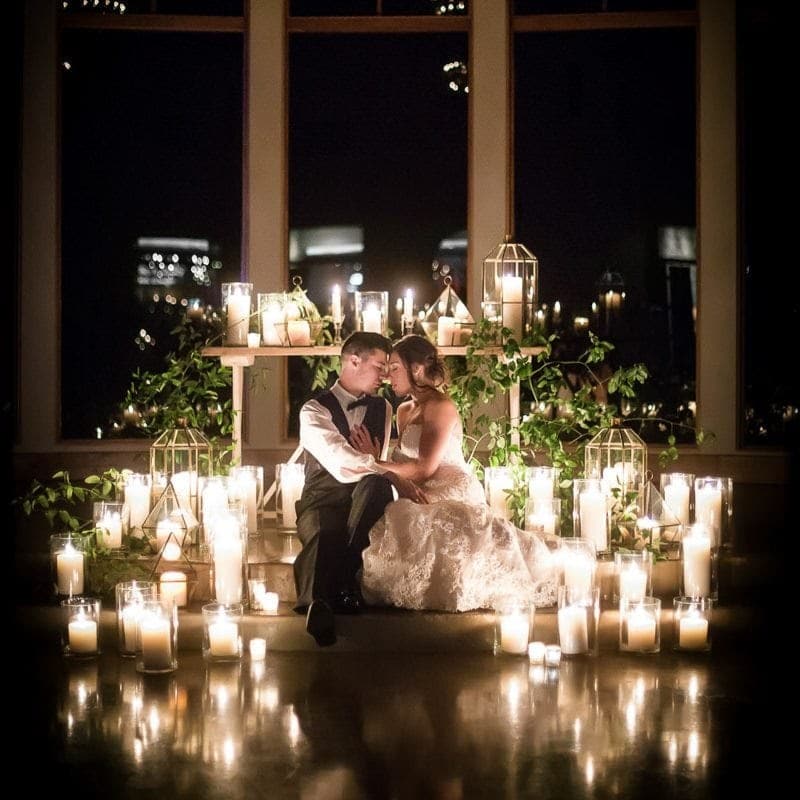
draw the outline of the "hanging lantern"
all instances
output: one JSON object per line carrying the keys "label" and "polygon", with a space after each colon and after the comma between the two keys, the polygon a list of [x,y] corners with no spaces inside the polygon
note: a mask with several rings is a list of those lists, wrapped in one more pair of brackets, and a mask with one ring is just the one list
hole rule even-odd
{"label": "hanging lantern", "polygon": [[597,433],[585,448],[585,477],[601,479],[604,493],[614,502],[629,505],[641,490],[647,475],[647,445],[633,430],[620,426],[618,419],[613,425]]}
{"label": "hanging lantern", "polygon": [[452,279],[448,276],[443,279],[445,287],[435,302],[430,306],[421,323],[424,333],[430,341],[438,346],[457,346],[466,345],[474,330],[475,325],[474,320],[466,306],[455,291],[451,288]]}
{"label": "hanging lantern", "polygon": [[184,509],[188,510],[197,518],[199,506],[198,499],[202,478],[212,475],[213,447],[205,435],[197,429],[185,427],[169,429],[160,435],[150,447],[150,471],[152,486],[165,486],[171,484]]}
{"label": "hanging lantern", "polygon": [[308,297],[306,292],[302,287],[302,280],[301,276],[294,276],[293,281],[293,289],[286,294],[283,309],[285,331],[283,337],[283,343],[288,346],[293,347],[311,346],[317,343],[321,336],[324,322],[317,307]]}
{"label": "hanging lantern", "polygon": [[500,328],[510,329],[512,338],[519,342],[533,334],[535,325],[535,310],[538,294],[538,259],[522,244],[512,243],[509,235],[483,260],[483,316],[491,322],[499,332]]}

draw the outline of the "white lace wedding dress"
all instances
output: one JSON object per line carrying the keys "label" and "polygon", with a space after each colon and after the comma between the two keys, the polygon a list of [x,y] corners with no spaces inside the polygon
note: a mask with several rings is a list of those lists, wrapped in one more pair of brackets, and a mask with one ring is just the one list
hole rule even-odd
{"label": "white lace wedding dress", "polygon": [[[363,552],[362,592],[367,603],[375,605],[391,605],[408,609],[455,611],[494,608],[505,599],[525,597],[538,606],[552,605],[555,597],[554,564],[550,549],[538,535],[520,530],[511,523],[493,514],[485,501],[484,490],[463,457],[461,429],[456,427],[451,435],[447,450],[436,473],[421,486],[429,500],[429,504],[417,504],[404,498],[392,503],[370,532],[370,544]],[[413,422],[405,428],[392,456],[393,461],[406,461],[417,457],[422,426]]]}

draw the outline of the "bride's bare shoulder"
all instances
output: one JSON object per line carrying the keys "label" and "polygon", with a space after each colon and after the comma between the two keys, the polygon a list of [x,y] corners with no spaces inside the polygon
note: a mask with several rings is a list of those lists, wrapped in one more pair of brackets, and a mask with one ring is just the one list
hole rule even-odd
{"label": "bride's bare shoulder", "polygon": [[458,411],[456,406],[452,399],[447,395],[443,393],[437,393],[436,397],[432,398],[426,405],[426,414],[433,418],[444,421],[455,420],[458,416]]}

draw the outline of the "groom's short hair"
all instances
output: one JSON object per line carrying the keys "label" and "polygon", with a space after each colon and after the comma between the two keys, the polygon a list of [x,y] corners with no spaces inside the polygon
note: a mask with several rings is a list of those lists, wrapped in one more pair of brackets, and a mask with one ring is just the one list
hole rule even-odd
{"label": "groom's short hair", "polygon": [[347,337],[341,348],[341,355],[346,356],[351,354],[361,356],[375,350],[380,350],[384,352],[388,355],[392,353],[392,345],[390,340],[386,337],[378,333],[361,331],[356,331]]}

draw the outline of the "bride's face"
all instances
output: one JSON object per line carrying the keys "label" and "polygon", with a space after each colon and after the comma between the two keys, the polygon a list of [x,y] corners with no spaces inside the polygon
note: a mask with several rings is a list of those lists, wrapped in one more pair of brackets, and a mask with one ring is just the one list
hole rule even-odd
{"label": "bride's face", "polygon": [[397,353],[392,353],[389,359],[388,368],[389,379],[394,393],[398,396],[406,396],[410,394],[413,387],[410,378],[408,369],[400,357]]}

